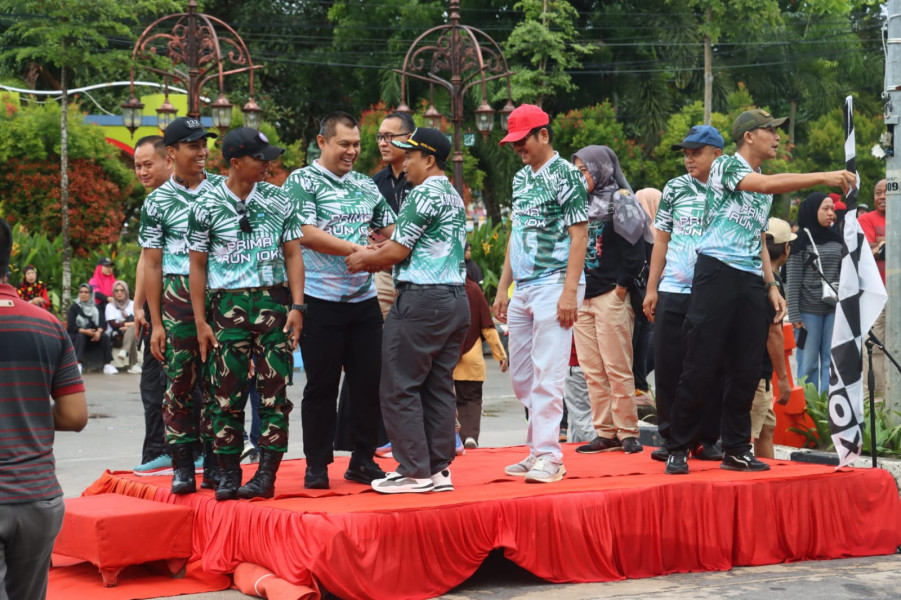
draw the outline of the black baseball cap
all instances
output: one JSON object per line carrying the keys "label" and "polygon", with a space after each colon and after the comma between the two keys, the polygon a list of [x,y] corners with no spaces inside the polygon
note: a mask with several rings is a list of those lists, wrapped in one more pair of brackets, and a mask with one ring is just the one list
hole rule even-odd
{"label": "black baseball cap", "polygon": [[390,143],[397,147],[406,150],[418,150],[424,153],[434,155],[440,168],[445,167],[451,148],[451,143],[447,136],[437,129],[431,128],[417,128],[407,141],[394,140]]}
{"label": "black baseball cap", "polygon": [[222,143],[222,155],[228,162],[233,158],[239,158],[245,156],[251,156],[258,159],[269,161],[277,159],[286,149],[271,145],[266,136],[258,130],[248,127],[239,127],[229,132],[225,137]]}
{"label": "black baseball cap", "polygon": [[179,117],[172,122],[164,131],[163,139],[166,146],[171,146],[176,143],[181,142],[191,142],[210,137],[217,138],[217,134],[205,130],[200,120],[192,117]]}
{"label": "black baseball cap", "polygon": [[113,261],[108,257],[102,257],[98,262],[99,267],[100,266],[113,266]]}

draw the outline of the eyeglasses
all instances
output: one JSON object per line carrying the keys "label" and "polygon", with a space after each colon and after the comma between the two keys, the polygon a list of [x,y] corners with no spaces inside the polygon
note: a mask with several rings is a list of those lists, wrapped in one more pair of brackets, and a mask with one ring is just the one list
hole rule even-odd
{"label": "eyeglasses", "polygon": [[247,212],[246,204],[243,202],[238,202],[237,205],[237,212],[240,217],[239,224],[241,230],[245,233],[252,233],[253,230]]}
{"label": "eyeglasses", "polygon": [[398,138],[411,135],[407,132],[405,133],[387,133],[385,134],[379,133],[375,135],[377,143],[384,141],[390,143],[396,138]]}

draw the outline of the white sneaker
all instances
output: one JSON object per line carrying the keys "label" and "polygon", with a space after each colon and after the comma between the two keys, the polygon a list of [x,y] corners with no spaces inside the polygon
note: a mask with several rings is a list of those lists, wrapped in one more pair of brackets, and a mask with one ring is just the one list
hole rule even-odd
{"label": "white sneaker", "polygon": [[79,374],[83,374],[83,366],[81,363],[77,363]]}
{"label": "white sneaker", "polygon": [[431,478],[433,485],[432,492],[439,492],[454,491],[454,487],[452,482],[450,470],[449,469],[445,469],[432,475]]}
{"label": "white sneaker", "polygon": [[423,493],[432,491],[435,486],[431,478],[421,479],[413,478],[404,476],[396,472],[388,472],[386,478],[373,480],[370,486],[376,491],[382,493]]}
{"label": "white sneaker", "polygon": [[118,356],[123,359],[126,359],[128,356],[128,351],[125,349],[120,349],[118,352]]}
{"label": "white sneaker", "polygon": [[103,374],[108,375],[114,375],[118,374],[118,370],[115,366],[110,363],[107,364],[103,366]]}
{"label": "white sneaker", "polygon": [[507,475],[516,476],[524,476],[529,473],[533,466],[538,461],[537,457],[530,455],[530,456],[516,464],[507,466],[504,470]]}
{"label": "white sneaker", "polygon": [[556,464],[544,459],[538,459],[532,468],[525,476],[525,480],[527,483],[531,482],[548,483],[560,481],[566,473],[565,467],[561,464]]}
{"label": "white sneaker", "polygon": [[130,374],[140,374],[142,373],[142,369],[141,365],[136,363],[129,368],[127,372]]}
{"label": "white sneaker", "polygon": [[478,448],[478,444],[477,443],[473,437],[467,437],[464,443],[464,447],[467,449],[474,449]]}

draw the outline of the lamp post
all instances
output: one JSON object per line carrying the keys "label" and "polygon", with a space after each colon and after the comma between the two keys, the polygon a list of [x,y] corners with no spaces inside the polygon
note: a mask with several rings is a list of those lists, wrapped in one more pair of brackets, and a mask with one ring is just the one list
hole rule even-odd
{"label": "lamp post", "polygon": [[479,29],[460,24],[459,0],[450,0],[449,23],[430,29],[418,37],[408,49],[401,69],[394,70],[401,75],[400,93],[401,101],[395,111],[413,113],[407,104],[408,78],[428,82],[431,102],[425,116],[430,126],[438,128],[442,117],[434,105],[435,85],[443,87],[450,95],[451,115],[450,119],[453,125],[453,165],[454,187],[463,196],[463,139],[464,99],[467,91],[478,85],[481,93],[481,103],[475,111],[476,126],[485,140],[494,125],[495,111],[488,102],[487,82],[502,78],[506,79],[507,102],[500,112],[502,128],[507,129],[507,117],[513,109],[511,94],[511,74],[500,46],[487,34]]}
{"label": "lamp post", "polygon": [[[224,76],[245,72],[249,73],[249,99],[242,109],[246,126],[259,129],[262,119],[262,111],[254,100],[254,70],[262,67],[253,64],[246,45],[238,34],[224,22],[207,14],[197,12],[196,0],[189,0],[187,12],[168,15],[157,20],[147,27],[136,42],[132,58],[130,98],[121,105],[124,125],[133,134],[142,123],[144,107],[134,92],[135,65],[164,77],[167,84],[169,80],[181,82],[188,92],[188,116],[199,119],[201,112],[200,100],[203,87],[212,80],[217,80],[219,96],[210,106],[214,126],[224,133],[230,127],[232,106],[225,95]],[[177,111],[168,99],[167,87],[165,102],[157,110],[159,128],[163,130],[175,117]],[[166,56],[171,63],[171,70],[164,70],[151,64],[138,64],[139,59],[146,61],[161,55]],[[216,31],[217,27],[225,31],[221,35]],[[166,30],[174,20],[171,30]]]}

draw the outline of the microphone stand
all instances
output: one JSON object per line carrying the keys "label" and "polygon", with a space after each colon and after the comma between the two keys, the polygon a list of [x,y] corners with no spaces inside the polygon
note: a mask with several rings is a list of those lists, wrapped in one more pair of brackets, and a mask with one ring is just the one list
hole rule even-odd
{"label": "microphone stand", "polygon": [[875,469],[877,463],[875,412],[875,374],[873,368],[872,354],[874,346],[880,349],[901,373],[901,366],[890,353],[879,339],[870,331],[865,342],[868,359],[868,369],[867,380],[869,393],[870,407],[871,450],[872,458],[872,465]]}

